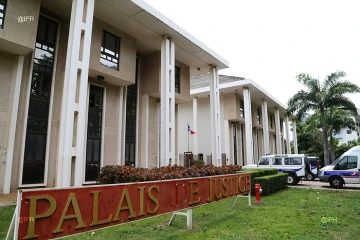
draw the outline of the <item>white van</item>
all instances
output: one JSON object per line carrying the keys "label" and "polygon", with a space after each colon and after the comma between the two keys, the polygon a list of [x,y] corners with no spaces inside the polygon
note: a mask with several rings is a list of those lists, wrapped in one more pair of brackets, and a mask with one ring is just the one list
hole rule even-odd
{"label": "white van", "polygon": [[360,183],[360,146],[357,146],[350,149],[346,152],[333,163],[320,169],[319,178],[321,182],[330,182],[331,187],[338,188],[342,188],[344,184],[349,183]]}
{"label": "white van", "polygon": [[305,177],[306,168],[310,172],[309,164],[307,162],[307,156],[304,154],[289,154],[287,155],[272,155],[262,156],[257,164],[247,165],[243,167],[243,169],[256,168],[277,168],[279,172],[283,172],[288,173],[288,184],[295,185],[300,182],[301,178]]}

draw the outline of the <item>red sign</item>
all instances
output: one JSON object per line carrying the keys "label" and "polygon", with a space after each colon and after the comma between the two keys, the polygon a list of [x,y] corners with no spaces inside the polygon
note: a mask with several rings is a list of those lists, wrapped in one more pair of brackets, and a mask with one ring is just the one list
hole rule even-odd
{"label": "red sign", "polygon": [[20,215],[18,221],[18,239],[44,239],[55,238],[128,222],[192,207],[250,192],[250,174],[236,174],[184,179],[179,179],[160,181],[96,186],[77,188],[44,190],[22,191],[21,196]]}

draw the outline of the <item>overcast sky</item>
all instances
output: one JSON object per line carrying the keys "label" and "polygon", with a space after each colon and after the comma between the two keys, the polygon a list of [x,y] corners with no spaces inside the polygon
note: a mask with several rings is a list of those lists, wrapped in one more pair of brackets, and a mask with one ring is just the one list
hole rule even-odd
{"label": "overcast sky", "polygon": [[[323,80],[326,75],[338,70],[346,71],[347,75],[346,79],[360,86],[360,1],[340,0],[336,1],[326,0],[270,0],[250,0],[144,0],[149,4],[227,60],[231,66],[227,69],[219,71],[220,74],[238,76],[252,79],[284,104],[303,86],[294,79],[300,72],[308,73]],[[360,109],[360,94],[350,94],[350,98]]]}

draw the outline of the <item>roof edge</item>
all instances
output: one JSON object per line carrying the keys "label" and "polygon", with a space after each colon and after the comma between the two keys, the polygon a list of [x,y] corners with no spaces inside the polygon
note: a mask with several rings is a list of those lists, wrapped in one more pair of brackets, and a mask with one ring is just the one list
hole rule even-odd
{"label": "roof edge", "polygon": [[207,46],[175,23],[168,18],[150,5],[142,0],[131,0],[132,2],[141,8],[145,11],[152,15],[168,26],[199,47],[215,58],[222,63],[225,67],[215,66],[219,69],[229,68],[229,62]]}

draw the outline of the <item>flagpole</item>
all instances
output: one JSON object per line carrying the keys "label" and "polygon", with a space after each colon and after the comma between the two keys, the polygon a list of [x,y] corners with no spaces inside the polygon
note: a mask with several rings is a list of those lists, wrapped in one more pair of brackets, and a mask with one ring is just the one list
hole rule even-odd
{"label": "flagpole", "polygon": [[189,123],[187,122],[188,138],[188,153],[189,151]]}

